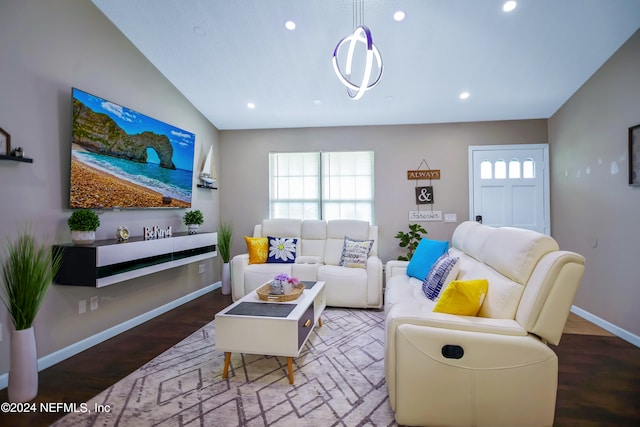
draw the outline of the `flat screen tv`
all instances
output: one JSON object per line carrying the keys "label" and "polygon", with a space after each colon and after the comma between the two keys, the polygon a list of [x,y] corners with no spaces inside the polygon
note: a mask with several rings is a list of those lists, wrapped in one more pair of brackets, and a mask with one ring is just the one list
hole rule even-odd
{"label": "flat screen tv", "polygon": [[142,208],[191,208],[195,135],[191,133],[78,89],[72,87],[72,100],[73,104],[70,185],[69,208],[111,209]]}

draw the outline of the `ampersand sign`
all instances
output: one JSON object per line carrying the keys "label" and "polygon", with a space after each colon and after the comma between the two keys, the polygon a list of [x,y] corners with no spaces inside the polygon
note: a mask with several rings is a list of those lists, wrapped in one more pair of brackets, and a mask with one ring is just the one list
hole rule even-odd
{"label": "ampersand sign", "polygon": [[415,187],[416,200],[416,204],[434,204],[433,193],[433,186],[426,186],[424,187]]}

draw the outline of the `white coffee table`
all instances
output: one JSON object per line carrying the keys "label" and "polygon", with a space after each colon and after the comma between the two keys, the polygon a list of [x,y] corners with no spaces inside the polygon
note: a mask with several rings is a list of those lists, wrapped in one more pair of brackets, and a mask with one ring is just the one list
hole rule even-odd
{"label": "white coffee table", "polygon": [[321,315],[326,306],[325,291],[325,282],[305,282],[308,286],[296,300],[285,302],[269,302],[260,300],[255,291],[250,293],[215,315],[215,349],[226,352],[222,378],[227,378],[231,352],[280,356],[287,357],[289,382],[294,383],[292,360],[299,355],[315,324],[322,326]]}

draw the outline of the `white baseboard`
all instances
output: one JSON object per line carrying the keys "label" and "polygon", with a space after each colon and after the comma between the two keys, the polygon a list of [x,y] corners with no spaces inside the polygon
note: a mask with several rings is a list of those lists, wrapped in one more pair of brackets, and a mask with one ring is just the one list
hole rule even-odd
{"label": "white baseboard", "polygon": [[[221,287],[221,281],[214,283],[150,311],[105,330],[38,359],[38,371],[43,370],[100,343],[173,309]],[[6,388],[8,384],[8,373],[5,373],[0,376],[0,390]]]}
{"label": "white baseboard", "polygon": [[638,347],[640,347],[640,336],[634,334],[609,322],[574,305],[571,308],[571,312],[587,320],[621,338]]}

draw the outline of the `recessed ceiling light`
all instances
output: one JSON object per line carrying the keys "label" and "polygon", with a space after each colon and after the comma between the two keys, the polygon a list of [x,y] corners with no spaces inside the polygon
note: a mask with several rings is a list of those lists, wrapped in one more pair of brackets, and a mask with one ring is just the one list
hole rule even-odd
{"label": "recessed ceiling light", "polygon": [[285,22],[285,27],[289,30],[294,30],[296,27],[296,23],[290,20]]}
{"label": "recessed ceiling light", "polygon": [[251,109],[255,109],[256,105],[252,102],[248,102],[247,104],[247,108]]}
{"label": "recessed ceiling light", "polygon": [[320,99],[315,99],[314,101],[313,99],[313,104],[316,105],[320,105],[324,102]]}
{"label": "recessed ceiling light", "polygon": [[509,12],[513,11],[516,7],[517,6],[517,2],[512,0],[505,2],[503,6],[503,11],[505,12]]}
{"label": "recessed ceiling light", "polygon": [[465,91],[465,92],[460,93],[459,98],[463,100],[468,99],[470,97],[470,93]]}
{"label": "recessed ceiling light", "polygon": [[404,19],[406,15],[404,11],[398,10],[400,11],[396,11],[393,16],[394,20],[399,22],[403,20]]}

